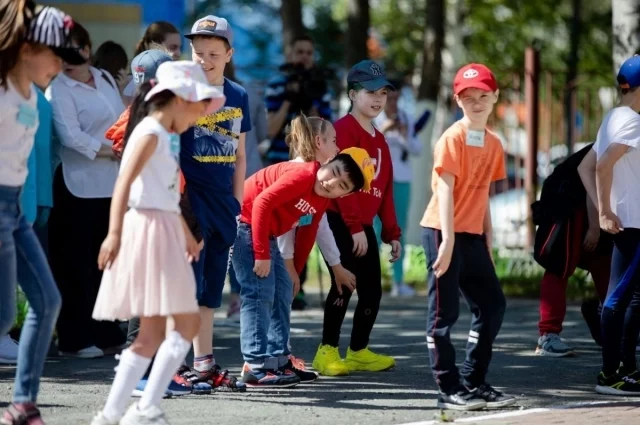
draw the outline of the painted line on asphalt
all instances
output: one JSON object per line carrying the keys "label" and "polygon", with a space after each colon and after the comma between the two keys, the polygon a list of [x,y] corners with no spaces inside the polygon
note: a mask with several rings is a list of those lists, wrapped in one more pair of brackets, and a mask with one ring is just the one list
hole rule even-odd
{"label": "painted line on asphalt", "polygon": [[[547,408],[534,408],[516,411],[498,413],[457,419],[449,423],[466,423],[475,422],[521,416],[531,414],[548,412],[554,410],[563,410],[575,408],[580,408],[593,406],[610,404],[627,403],[630,401],[639,401],[636,399],[628,398],[630,399],[616,400],[608,400],[574,403],[563,405],[554,406]],[[397,425],[433,425],[442,424],[442,421],[434,420],[427,421],[423,421],[400,424]]]}

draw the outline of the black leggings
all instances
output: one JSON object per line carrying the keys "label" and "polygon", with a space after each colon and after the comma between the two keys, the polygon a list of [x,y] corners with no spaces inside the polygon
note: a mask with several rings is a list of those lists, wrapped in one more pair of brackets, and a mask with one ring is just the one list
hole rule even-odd
{"label": "black leggings", "polygon": [[[364,257],[356,257],[353,253],[353,240],[350,232],[340,215],[334,212],[327,212],[328,221],[341,254],[341,262],[344,267],[355,275],[358,294],[358,302],[354,315],[350,346],[354,352],[366,348],[369,342],[369,337],[378,314],[382,293],[380,259],[376,236],[372,226],[363,226],[368,241],[368,249]],[[338,347],[341,328],[348,306],[352,294],[344,287],[342,297],[337,292],[335,278],[329,266],[331,277],[331,288],[325,304],[323,336],[323,344]]]}

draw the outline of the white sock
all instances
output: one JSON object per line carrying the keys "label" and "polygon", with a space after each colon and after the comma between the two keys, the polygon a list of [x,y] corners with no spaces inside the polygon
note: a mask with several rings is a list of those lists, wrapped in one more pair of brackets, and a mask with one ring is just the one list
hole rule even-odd
{"label": "white sock", "polygon": [[144,392],[137,406],[142,412],[152,406],[158,406],[172,378],[190,350],[191,346],[191,342],[186,340],[176,330],[169,333],[157,352],[153,366]]}
{"label": "white sock", "polygon": [[119,363],[116,369],[116,374],[105,405],[103,411],[104,417],[111,422],[118,422],[125,413],[126,406],[136,386],[145,373],[151,361],[151,358],[145,358],[135,353],[129,349],[126,349],[121,352]]}

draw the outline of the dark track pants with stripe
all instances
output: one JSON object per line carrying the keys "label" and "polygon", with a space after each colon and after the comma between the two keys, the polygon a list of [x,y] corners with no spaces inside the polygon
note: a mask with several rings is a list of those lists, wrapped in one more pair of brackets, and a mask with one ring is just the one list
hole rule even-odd
{"label": "dark track pants with stripe", "polygon": [[[626,228],[623,231],[614,236],[614,247],[611,268],[611,276],[607,295],[602,309],[601,322],[603,345],[603,371],[608,377],[618,369],[621,359],[626,370],[634,371],[636,367],[636,347],[640,330],[640,229]],[[622,350],[619,349],[622,340]]]}
{"label": "dark track pants with stripe", "polygon": [[[461,384],[473,389],[484,383],[492,355],[493,343],[501,327],[506,306],[506,301],[486,246],[484,236],[465,233],[456,233],[451,263],[446,273],[439,278],[435,277],[432,266],[437,258],[442,235],[438,229],[424,228],[422,240],[427,260],[428,289],[427,343],[432,371],[441,392],[448,394],[454,393]],[[455,349],[450,340],[450,333],[459,316],[460,292],[464,296],[472,314],[472,320],[466,347],[466,358],[459,371],[456,365]]]}

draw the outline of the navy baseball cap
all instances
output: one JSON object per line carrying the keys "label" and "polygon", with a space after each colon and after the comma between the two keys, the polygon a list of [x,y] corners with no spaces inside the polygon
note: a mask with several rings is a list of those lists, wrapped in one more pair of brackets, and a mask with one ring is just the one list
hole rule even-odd
{"label": "navy baseball cap", "polygon": [[620,88],[625,89],[631,89],[635,88],[640,87],[640,55],[636,55],[626,60],[622,65],[617,76],[617,81]]}
{"label": "navy baseball cap", "polygon": [[171,56],[160,50],[153,49],[144,51],[131,60],[131,67],[132,79],[122,92],[126,96],[133,97],[135,94],[136,87],[147,81],[155,78],[158,67],[163,63],[174,60]]}
{"label": "navy baseball cap", "polygon": [[210,36],[225,39],[231,46],[233,41],[233,37],[231,28],[227,20],[223,18],[209,15],[196,21],[191,28],[191,32],[185,35],[185,38],[192,39],[196,36]]}
{"label": "navy baseball cap", "polygon": [[395,87],[387,80],[385,71],[383,66],[371,60],[363,60],[352,67],[349,72],[347,78],[347,83],[357,83],[367,90],[372,91],[376,91],[386,86],[395,91]]}

